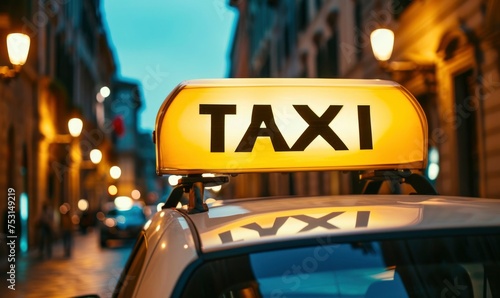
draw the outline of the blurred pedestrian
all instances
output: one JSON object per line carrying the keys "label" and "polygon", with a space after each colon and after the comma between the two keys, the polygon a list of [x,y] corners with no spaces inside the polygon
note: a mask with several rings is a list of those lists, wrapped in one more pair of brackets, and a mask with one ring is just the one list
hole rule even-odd
{"label": "blurred pedestrian", "polygon": [[46,201],[42,207],[42,211],[38,220],[38,223],[40,231],[39,252],[39,256],[41,259],[45,257],[50,258],[52,257],[52,252],[53,230],[53,222],[54,218],[53,215],[53,211],[50,206]]}
{"label": "blurred pedestrian", "polygon": [[64,256],[66,257],[70,257],[73,244],[73,225],[70,213],[70,206],[68,203],[64,203],[64,204],[60,206],[59,210],[61,214],[61,228],[62,236],[64,251]]}

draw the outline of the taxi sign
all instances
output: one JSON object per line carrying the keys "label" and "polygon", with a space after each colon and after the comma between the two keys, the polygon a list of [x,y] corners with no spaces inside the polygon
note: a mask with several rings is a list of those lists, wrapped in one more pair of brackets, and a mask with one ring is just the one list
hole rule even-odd
{"label": "taxi sign", "polygon": [[394,169],[424,169],[427,161],[427,123],[425,114],[415,98],[402,86],[392,81],[337,79],[210,79],[186,81],[178,85],[166,98],[159,111],[156,121],[154,139],[156,144],[157,174],[239,173],[339,170]]}

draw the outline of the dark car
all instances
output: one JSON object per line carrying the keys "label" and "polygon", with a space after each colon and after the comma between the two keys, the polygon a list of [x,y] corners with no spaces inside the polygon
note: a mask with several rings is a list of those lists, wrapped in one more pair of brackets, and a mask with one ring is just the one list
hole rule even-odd
{"label": "dark car", "polygon": [[114,205],[106,211],[105,210],[104,217],[100,224],[100,247],[108,247],[108,240],[119,240],[117,239],[130,240],[135,239],[139,234],[146,221],[146,217],[143,211],[142,205],[134,205],[127,209],[118,208]]}

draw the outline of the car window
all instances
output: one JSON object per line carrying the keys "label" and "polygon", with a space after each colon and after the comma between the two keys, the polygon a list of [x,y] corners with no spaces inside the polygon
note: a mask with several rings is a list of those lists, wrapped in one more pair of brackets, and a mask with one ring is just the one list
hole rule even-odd
{"label": "car window", "polygon": [[409,239],[333,244],[328,244],[327,239],[318,239],[318,245],[282,250],[274,250],[212,261],[201,266],[192,276],[185,288],[183,297],[500,297],[499,284],[500,261],[498,255],[500,248],[500,236],[483,236]]}
{"label": "car window", "polygon": [[144,239],[144,235],[141,235],[138,239],[123,271],[113,293],[113,297],[131,297],[137,285],[139,279],[139,275],[144,264],[146,256],[147,250],[146,240]]}

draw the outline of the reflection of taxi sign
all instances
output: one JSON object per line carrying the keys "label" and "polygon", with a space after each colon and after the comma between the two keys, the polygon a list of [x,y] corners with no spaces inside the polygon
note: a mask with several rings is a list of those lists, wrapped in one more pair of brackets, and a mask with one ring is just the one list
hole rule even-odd
{"label": "reflection of taxi sign", "polygon": [[374,80],[318,79],[216,79],[187,81],[177,87],[167,98],[160,109],[156,122],[155,138],[157,153],[157,170],[158,174],[177,173],[181,174],[218,173],[275,172],[310,170],[420,169],[425,168],[427,156],[427,124],[425,116],[417,101],[406,89],[394,82]]}
{"label": "reflection of taxi sign", "polygon": [[221,244],[255,240],[260,238],[269,237],[298,235],[306,233],[316,233],[320,234],[330,230],[353,231],[359,229],[379,229],[410,226],[418,224],[422,221],[422,208],[413,206],[369,206],[317,208],[308,208],[252,215],[248,217],[242,216],[219,227],[208,229],[200,234],[205,249],[208,250]]}

